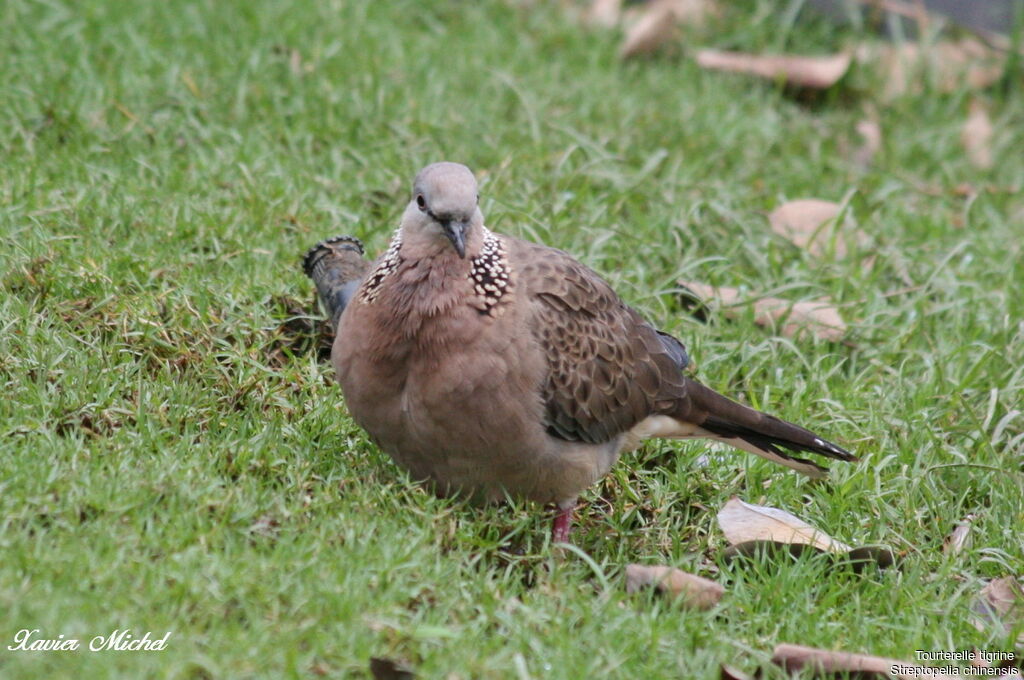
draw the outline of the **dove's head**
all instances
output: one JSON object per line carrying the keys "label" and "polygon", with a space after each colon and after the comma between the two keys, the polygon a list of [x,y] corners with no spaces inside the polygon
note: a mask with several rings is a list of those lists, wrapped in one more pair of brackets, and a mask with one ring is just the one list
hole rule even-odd
{"label": "dove's head", "polygon": [[465,258],[468,243],[483,223],[483,218],[478,206],[478,187],[472,172],[465,165],[449,162],[439,162],[427,166],[418,173],[414,181],[412,199],[406,209],[402,219],[403,241],[415,240],[427,246],[437,246],[454,249],[460,258]]}

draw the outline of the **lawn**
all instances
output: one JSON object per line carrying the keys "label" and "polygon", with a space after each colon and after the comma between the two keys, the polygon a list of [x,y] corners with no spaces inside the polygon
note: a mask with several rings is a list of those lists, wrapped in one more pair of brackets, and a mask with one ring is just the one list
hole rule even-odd
{"label": "lawn", "polygon": [[[913,659],[913,650],[1013,649],[1010,635],[972,626],[970,604],[987,578],[1024,574],[1024,268],[1023,88],[1017,74],[981,94],[994,123],[994,168],[979,170],[964,156],[959,133],[974,93],[964,88],[875,101],[868,73],[809,102],[771,83],[701,70],[682,53],[621,62],[616,32],[584,30],[553,3],[309,1],[275,3],[6,0],[0,9],[0,378],[5,396],[0,405],[0,676],[6,678],[251,678],[368,677],[370,656],[400,659],[426,678],[715,678],[723,661],[752,672],[781,641]],[[747,454],[692,443],[650,442],[584,495],[572,552],[548,546],[549,514],[528,504],[478,509],[435,499],[404,476],[349,418],[319,340],[312,286],[298,267],[304,249],[334,233],[354,233],[379,253],[397,222],[417,168],[438,159],[463,161],[477,172],[490,228],[566,249],[607,277],[627,301],[688,345],[701,380],[724,393],[812,428],[862,456],[857,464],[833,463],[830,482],[816,484]],[[818,555],[725,562],[715,512],[733,495],[790,511],[848,544],[887,544],[901,557],[899,569],[854,571]],[[679,301],[680,278],[806,300],[830,296],[851,326],[845,342],[783,337],[754,323],[751,313],[699,321]],[[774,2],[731,7],[693,40],[720,47],[817,53],[853,44],[863,36],[807,15],[781,31]],[[842,202],[870,242],[846,255],[813,256],[772,233],[765,215],[785,200],[809,197]],[[625,593],[627,563],[668,564],[717,580],[728,589],[719,608],[699,613],[651,593]],[[84,640],[122,630],[168,638],[165,651],[8,651],[18,630]],[[864,115],[877,115],[885,143],[867,168],[852,158]],[[972,514],[971,544],[959,554],[942,551],[945,536]]]}

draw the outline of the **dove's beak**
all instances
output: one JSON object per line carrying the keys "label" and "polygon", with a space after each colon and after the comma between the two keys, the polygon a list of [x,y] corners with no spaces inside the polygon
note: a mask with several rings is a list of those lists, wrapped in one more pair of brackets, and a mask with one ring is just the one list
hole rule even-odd
{"label": "dove's beak", "polygon": [[466,236],[469,226],[468,222],[452,220],[444,223],[444,234],[451,242],[460,258],[465,258],[466,240]]}

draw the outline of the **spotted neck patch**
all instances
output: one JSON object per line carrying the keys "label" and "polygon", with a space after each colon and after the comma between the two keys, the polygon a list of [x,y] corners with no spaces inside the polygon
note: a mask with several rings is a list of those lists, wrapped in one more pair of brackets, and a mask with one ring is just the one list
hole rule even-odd
{"label": "spotted neck patch", "polygon": [[377,264],[367,276],[362,286],[360,296],[361,301],[368,304],[373,302],[378,296],[385,280],[396,270],[403,260],[399,253],[402,243],[400,229],[395,231],[388,248]]}
{"label": "spotted neck patch", "polygon": [[511,269],[509,265],[505,249],[499,237],[484,227],[483,232],[484,238],[480,254],[476,257],[472,258],[470,276],[473,282],[474,291],[480,299],[480,308],[481,313],[493,314],[493,310],[509,290],[511,283]]}

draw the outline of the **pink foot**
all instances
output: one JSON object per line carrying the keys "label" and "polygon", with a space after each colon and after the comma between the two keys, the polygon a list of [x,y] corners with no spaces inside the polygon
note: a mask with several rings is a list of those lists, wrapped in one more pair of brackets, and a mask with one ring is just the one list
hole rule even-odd
{"label": "pink foot", "polygon": [[554,519],[552,533],[552,543],[568,543],[572,524],[573,512],[576,504],[575,500],[567,504],[559,504],[557,507],[557,513]]}

